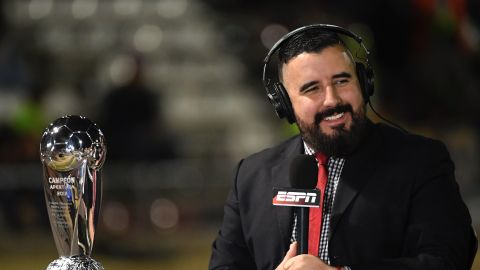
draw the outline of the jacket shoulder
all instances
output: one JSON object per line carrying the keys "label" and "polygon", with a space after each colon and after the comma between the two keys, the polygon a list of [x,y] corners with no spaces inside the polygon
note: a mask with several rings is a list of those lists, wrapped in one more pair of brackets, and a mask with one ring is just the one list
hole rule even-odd
{"label": "jacket shoulder", "polygon": [[256,163],[260,162],[266,165],[266,164],[275,163],[279,160],[284,158],[288,158],[289,154],[301,154],[303,147],[302,141],[300,136],[296,135],[272,147],[264,149],[245,158],[243,163]]}
{"label": "jacket shoulder", "polygon": [[391,151],[393,153],[405,153],[414,156],[421,156],[425,155],[435,157],[449,155],[446,147],[442,141],[411,133],[406,133],[395,128],[382,124],[375,124],[375,129],[378,135],[379,134],[385,148],[385,150]]}

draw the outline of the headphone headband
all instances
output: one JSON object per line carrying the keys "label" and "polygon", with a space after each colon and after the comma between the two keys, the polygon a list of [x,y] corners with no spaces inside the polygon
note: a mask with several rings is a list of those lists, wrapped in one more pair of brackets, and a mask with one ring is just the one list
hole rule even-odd
{"label": "headphone headband", "polygon": [[[343,28],[335,25],[325,24],[311,24],[313,25],[309,25],[298,28],[286,34],[277,41],[271,48],[264,60],[264,64],[267,64],[270,60],[271,55],[275,53],[283,42],[290,38],[298,33],[306,31],[310,29],[319,28],[326,30],[330,30],[336,32],[341,33],[354,39],[358,42],[358,43],[363,45],[363,39],[359,36],[350,31]],[[368,50],[364,49],[368,52]]]}

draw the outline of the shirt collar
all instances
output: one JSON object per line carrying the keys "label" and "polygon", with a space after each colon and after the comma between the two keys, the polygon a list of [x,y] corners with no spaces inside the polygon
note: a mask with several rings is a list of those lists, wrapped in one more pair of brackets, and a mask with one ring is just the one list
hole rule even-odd
{"label": "shirt collar", "polygon": [[[303,139],[302,142],[303,140],[304,151],[306,155],[315,155],[315,150],[308,145]],[[344,160],[344,158],[339,158],[329,157],[328,160],[332,159],[338,161]]]}
{"label": "shirt collar", "polygon": [[315,150],[308,145],[305,141],[303,141],[304,149],[306,155],[313,155],[315,154]]}

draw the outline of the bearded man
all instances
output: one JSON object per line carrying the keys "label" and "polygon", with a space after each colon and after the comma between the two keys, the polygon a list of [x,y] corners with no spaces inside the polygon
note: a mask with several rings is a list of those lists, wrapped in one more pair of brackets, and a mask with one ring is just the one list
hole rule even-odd
{"label": "bearded man", "polygon": [[[381,123],[374,124],[366,117],[366,105],[373,91],[373,73],[356,61],[341,35],[355,35],[340,27],[325,25],[314,25],[295,30],[284,37],[274,47],[278,52],[279,68],[279,80],[274,91],[267,90],[279,114],[296,123],[301,133],[278,145],[241,160],[236,169],[234,182],[224,208],[224,221],[213,246],[209,269],[289,269],[316,270],[329,269],[376,270],[417,269],[427,270],[470,269],[476,250],[476,238],[471,226],[471,217],[461,197],[454,173],[454,165],[444,144],[438,141],[404,132]],[[327,169],[326,180],[317,233],[309,234],[315,244],[307,250],[309,254],[297,254],[297,216],[292,208],[272,206],[272,191],[274,187],[289,187],[289,171],[291,159],[300,154],[315,155],[320,165]]]}

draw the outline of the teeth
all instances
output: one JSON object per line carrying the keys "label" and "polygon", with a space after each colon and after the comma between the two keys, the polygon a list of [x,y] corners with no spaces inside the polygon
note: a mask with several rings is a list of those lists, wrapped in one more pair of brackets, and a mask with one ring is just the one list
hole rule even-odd
{"label": "teeth", "polygon": [[345,113],[342,113],[334,115],[327,117],[324,118],[324,119],[329,121],[334,120],[341,118],[344,114]]}

